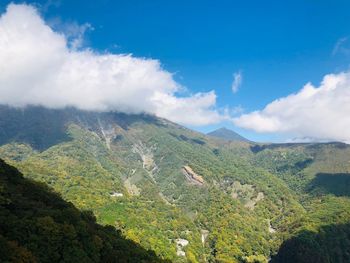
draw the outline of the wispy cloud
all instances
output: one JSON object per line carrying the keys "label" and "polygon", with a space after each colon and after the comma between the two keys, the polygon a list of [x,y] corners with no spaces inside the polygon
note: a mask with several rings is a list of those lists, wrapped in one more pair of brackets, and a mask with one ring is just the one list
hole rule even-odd
{"label": "wispy cloud", "polygon": [[233,73],[233,81],[231,87],[233,93],[239,92],[238,91],[241,85],[243,80],[243,76],[241,71],[240,71]]}
{"label": "wispy cloud", "polygon": [[44,4],[40,5],[40,10],[44,11],[42,12],[47,12],[51,7],[55,7],[56,8],[60,6],[61,6],[61,0],[47,0]]}
{"label": "wispy cloud", "polygon": [[338,40],[334,46],[333,50],[332,51],[332,56],[335,56],[337,54],[341,54],[350,55],[350,50],[349,37],[345,37],[338,39]]}
{"label": "wispy cloud", "polygon": [[62,21],[60,17],[55,17],[48,22],[48,25],[54,30],[64,35],[67,41],[68,46],[73,49],[78,49],[83,47],[86,43],[86,33],[90,31],[94,31],[95,30],[93,26],[89,23],[79,24],[75,21],[65,22],[67,21]]}

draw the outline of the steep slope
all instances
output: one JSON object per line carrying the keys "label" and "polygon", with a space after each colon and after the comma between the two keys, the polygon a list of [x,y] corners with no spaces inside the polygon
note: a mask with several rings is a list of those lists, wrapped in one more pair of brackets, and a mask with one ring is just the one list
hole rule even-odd
{"label": "steep slope", "polygon": [[329,183],[328,187],[335,183],[339,189],[339,194],[335,188],[333,192],[336,195],[350,195],[350,185],[346,175],[350,173],[350,145],[342,143],[334,143],[314,144],[306,143],[304,144],[284,144],[262,145],[255,145],[251,148],[255,153],[252,159],[252,163],[256,166],[264,167],[284,180],[290,187],[299,192],[319,191]]}
{"label": "steep slope", "polygon": [[[311,190],[307,187],[313,180],[318,172],[325,172],[321,166],[328,161],[327,167],[337,166],[332,171],[344,174],[347,160],[340,148],[334,148],[336,159],[327,158],[327,145],[320,144],[287,146],[261,145],[246,142],[224,141],[197,133],[163,119],[147,115],[129,115],[117,113],[102,113],[79,111],[75,109],[53,110],[37,107],[30,107],[24,110],[2,107],[0,111],[1,135],[0,156],[20,169],[26,177],[45,182],[62,194],[63,198],[72,202],[80,208],[93,210],[99,223],[113,225],[122,230],[123,234],[145,247],[154,250],[159,257],[177,262],[213,262],[264,262],[276,253],[283,241],[306,229],[318,230],[322,220],[327,223],[338,218],[339,223],[350,218],[348,214],[340,213],[349,203],[348,197],[331,196],[328,192]],[[319,213],[326,208],[329,214]],[[45,140],[40,138],[45,131]],[[337,209],[328,209],[332,206]]]}
{"label": "steep slope", "polygon": [[304,144],[288,144],[254,145],[252,150],[255,154],[250,157],[254,165],[264,167],[286,182],[300,196],[299,201],[308,213],[301,227],[293,233],[292,237],[284,241],[272,262],[346,262],[350,261],[349,247],[350,241],[349,235],[350,231],[349,223],[350,217],[350,145],[342,143],[335,143],[313,144],[308,143]]}
{"label": "steep slope", "polygon": [[134,242],[126,239],[116,230],[112,227],[104,227],[97,224],[94,215],[88,211],[81,212],[70,203],[65,201],[45,185],[25,178],[14,168],[0,160],[0,262],[7,262],[163,262],[151,251],[147,251]]}
{"label": "steep slope", "polygon": [[220,128],[211,132],[207,133],[208,136],[214,137],[229,141],[237,141],[248,142],[250,141],[237,133],[231,130],[224,127],[223,127],[221,128]]}

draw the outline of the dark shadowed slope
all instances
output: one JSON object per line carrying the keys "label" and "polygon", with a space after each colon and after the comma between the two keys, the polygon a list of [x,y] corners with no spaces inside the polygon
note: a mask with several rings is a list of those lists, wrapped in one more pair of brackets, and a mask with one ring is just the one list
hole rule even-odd
{"label": "dark shadowed slope", "polygon": [[296,236],[285,241],[281,246],[277,255],[272,259],[271,263],[296,263],[294,262],[303,263],[331,263],[350,262],[350,224],[342,224],[336,225],[332,225],[322,226],[317,233],[305,230],[301,232]]}
{"label": "dark shadowed slope", "polygon": [[231,130],[224,127],[213,131],[207,134],[209,136],[218,138],[223,139],[229,141],[241,141],[248,142],[250,141],[237,133]]}
{"label": "dark shadowed slope", "polygon": [[308,190],[318,194],[329,194],[327,193],[333,194],[337,196],[350,196],[350,174],[348,173],[318,173],[312,181],[310,182]]}
{"label": "dark shadowed slope", "polygon": [[70,203],[66,202],[57,194],[53,192],[45,185],[25,178],[13,167],[0,160],[0,262],[161,262],[152,251],[145,250],[133,241],[125,239],[114,227],[98,225],[92,212],[87,211],[81,212]]}

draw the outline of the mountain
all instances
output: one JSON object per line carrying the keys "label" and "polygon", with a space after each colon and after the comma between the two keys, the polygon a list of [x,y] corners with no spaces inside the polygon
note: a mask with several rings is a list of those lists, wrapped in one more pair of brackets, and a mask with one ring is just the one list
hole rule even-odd
{"label": "mountain", "polygon": [[136,243],[121,236],[121,232],[112,227],[101,226],[96,223],[94,215],[89,211],[80,211],[70,203],[65,201],[45,185],[25,178],[14,168],[0,160],[0,262],[7,262],[124,262],[164,262],[156,257],[155,252],[145,250]]}
{"label": "mountain", "polygon": [[[83,111],[71,108],[57,110],[40,107],[28,107],[23,109],[0,106],[0,158],[19,169],[25,178],[46,184],[79,209],[93,211],[98,224],[110,225],[119,230],[122,236],[132,240],[147,250],[153,250],[158,258],[175,262],[267,262],[269,258],[281,262],[292,253],[299,254],[313,263],[312,256],[322,248],[330,247],[321,254],[323,259],[345,259],[348,252],[345,245],[349,240],[346,226],[350,219],[350,146],[342,143],[276,144],[258,144],[250,142],[226,142],[188,129],[167,120],[145,114],[136,115],[112,112],[99,112]],[[334,228],[336,235],[326,238],[322,235],[326,229],[330,235]],[[305,240],[310,244],[308,251],[302,251]],[[307,232],[307,240],[303,238]]]}
{"label": "mountain", "polygon": [[214,137],[229,141],[238,141],[249,142],[249,140],[243,137],[237,133],[231,130],[224,127],[220,128],[211,132],[207,133],[208,136]]}

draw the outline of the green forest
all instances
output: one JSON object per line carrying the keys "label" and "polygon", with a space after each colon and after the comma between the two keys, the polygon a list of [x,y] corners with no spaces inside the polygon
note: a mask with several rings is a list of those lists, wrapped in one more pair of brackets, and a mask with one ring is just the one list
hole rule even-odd
{"label": "green forest", "polygon": [[102,226],[96,223],[96,219],[92,211],[80,211],[73,204],[62,199],[60,195],[55,192],[44,184],[25,178],[14,168],[0,160],[0,262],[107,262],[167,262],[158,258],[153,251],[144,249],[137,243],[122,236],[120,231],[111,226]]}
{"label": "green forest", "polygon": [[350,262],[350,146],[342,143],[260,144],[247,141],[229,141],[207,136],[154,116],[88,112],[73,109],[51,110],[39,107],[29,107],[25,111],[4,107],[0,111],[0,158],[20,171],[23,177],[15,169],[1,162],[1,260],[7,262],[246,262]]}

